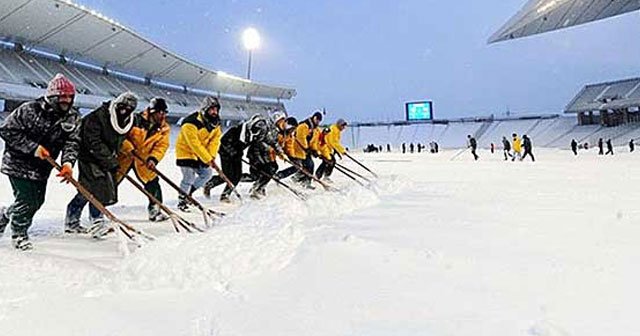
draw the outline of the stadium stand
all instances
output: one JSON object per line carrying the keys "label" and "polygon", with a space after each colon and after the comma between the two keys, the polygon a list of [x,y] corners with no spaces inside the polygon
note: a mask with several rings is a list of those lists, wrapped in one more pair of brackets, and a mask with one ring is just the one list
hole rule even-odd
{"label": "stadium stand", "polygon": [[518,13],[511,18],[506,24],[489,38],[490,43],[516,39],[588,23],[639,10],[640,2],[636,0],[593,0],[589,1],[577,0],[529,0]]}
{"label": "stadium stand", "polygon": [[77,87],[76,105],[82,110],[91,109],[125,91],[133,91],[145,105],[152,97],[162,97],[168,100],[170,120],[175,120],[197,109],[204,96],[213,95],[220,98],[222,107],[222,118],[230,120],[242,120],[255,113],[269,114],[276,110],[287,111],[282,101],[293,98],[296,93],[294,89],[265,85],[208,69],[183,58],[138,35],[130,29],[96,12],[66,0],[16,0],[0,2],[0,12],[4,13],[0,20],[0,99],[4,100],[5,111],[14,107],[22,101],[36,98],[43,93],[47,82],[57,73],[62,73],[73,81]]}
{"label": "stadium stand", "polygon": [[579,123],[584,125],[589,124],[601,124],[605,126],[615,126],[631,122],[640,122],[640,78],[635,78],[617,81],[595,84],[585,86],[578,94],[568,105],[564,113],[577,114]]}

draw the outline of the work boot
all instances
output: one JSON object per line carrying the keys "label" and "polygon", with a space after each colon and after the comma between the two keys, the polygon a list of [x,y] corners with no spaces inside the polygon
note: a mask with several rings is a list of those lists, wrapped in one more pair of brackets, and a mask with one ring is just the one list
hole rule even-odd
{"label": "work boot", "polygon": [[160,222],[165,221],[169,219],[169,217],[160,211],[158,206],[156,205],[149,210],[149,221],[156,222]]}
{"label": "work boot", "polygon": [[259,200],[265,197],[266,195],[264,188],[252,188],[250,192],[249,197],[254,200]]}
{"label": "work boot", "polygon": [[315,190],[316,188],[316,187],[312,185],[312,181],[310,180],[308,180],[301,183],[302,187],[303,187],[309,190]]}
{"label": "work boot", "polygon": [[227,204],[231,204],[232,202],[228,195],[224,194],[222,194],[220,198],[220,203]]}
{"label": "work boot", "polygon": [[211,195],[211,192],[212,188],[210,184],[208,182],[203,188],[203,192],[204,196],[208,199],[210,199]]}
{"label": "work boot", "polygon": [[33,250],[33,246],[29,239],[27,235],[20,235],[12,238],[12,241],[14,248],[23,251]]}
{"label": "work boot", "polygon": [[181,196],[180,195],[179,201],[177,205],[177,208],[181,211],[186,213],[190,213],[191,211],[189,204],[185,198]]}
{"label": "work boot", "polygon": [[65,228],[64,232],[68,234],[84,234],[88,233],[89,230],[85,227],[79,224],[75,224],[77,225],[66,225]]}

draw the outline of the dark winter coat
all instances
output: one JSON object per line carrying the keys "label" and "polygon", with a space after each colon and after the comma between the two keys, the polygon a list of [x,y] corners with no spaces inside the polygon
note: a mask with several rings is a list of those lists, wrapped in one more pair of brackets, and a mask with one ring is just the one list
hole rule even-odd
{"label": "dark winter coat", "polygon": [[284,132],[280,132],[275,125],[270,123],[268,127],[269,128],[266,136],[260,141],[255,142],[250,145],[247,152],[247,157],[251,163],[254,163],[262,165],[275,160],[275,153],[278,152],[282,153],[283,150],[278,141],[279,136],[281,137],[285,137]]}
{"label": "dark winter coat", "polygon": [[510,142],[506,139],[505,138],[502,142],[503,145],[503,149],[507,151],[510,151],[511,150],[511,146]]}
{"label": "dark winter coat", "polygon": [[226,131],[222,137],[220,146],[219,153],[222,156],[230,158],[231,157],[235,157],[239,158],[243,156],[244,150],[250,145],[241,140],[240,137],[245,123],[241,123],[230,128]]}
{"label": "dark winter coat", "polygon": [[532,148],[532,144],[530,138],[526,137],[528,138],[523,138],[523,147],[526,153],[527,152],[531,152]]}
{"label": "dark winter coat", "polygon": [[577,150],[578,146],[578,143],[574,140],[572,140],[571,145],[572,150]]}
{"label": "dark winter coat", "polygon": [[469,141],[470,146],[472,149],[476,149],[477,147],[477,142],[475,138],[470,138]]}
{"label": "dark winter coat", "polygon": [[[249,139],[248,130],[242,132],[246,124],[242,123],[232,127],[222,136],[219,153],[222,156],[229,158],[233,157],[238,158],[242,157],[246,148],[250,146],[254,148],[254,152],[249,155],[261,155],[263,154],[268,156],[268,148],[272,146],[279,146],[277,143],[277,137],[274,137],[266,121],[263,125],[264,129],[261,128],[259,133],[251,139]],[[257,144],[264,144],[267,146],[253,146]]]}
{"label": "dark winter coat", "polygon": [[116,175],[119,165],[117,155],[126,135],[122,135],[116,132],[110,123],[109,102],[106,102],[100,107],[83,118],[81,130],[81,143],[79,157],[78,156],[80,174],[79,179],[80,183],[86,188],[104,205],[111,205],[117,203],[117,190]]}
{"label": "dark winter coat", "polygon": [[81,117],[75,108],[63,115],[58,115],[42,98],[33,101],[24,103],[11,113],[0,127],[0,137],[6,142],[0,171],[9,176],[31,180],[46,181],[51,173],[52,167],[49,163],[33,156],[39,144],[47,149],[53,158],[57,158],[62,151],[62,163],[69,163],[74,164],[78,155],[80,137],[79,133]]}

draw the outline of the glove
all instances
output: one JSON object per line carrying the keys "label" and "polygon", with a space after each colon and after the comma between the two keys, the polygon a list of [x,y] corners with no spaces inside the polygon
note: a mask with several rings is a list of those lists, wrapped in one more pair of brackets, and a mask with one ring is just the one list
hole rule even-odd
{"label": "glove", "polygon": [[34,156],[38,158],[43,160],[49,157],[50,157],[50,155],[49,151],[45,148],[43,146],[39,145],[36,150],[34,154]]}
{"label": "glove", "polygon": [[66,182],[64,183],[69,183],[69,179],[72,178],[73,170],[71,163],[68,163],[68,162],[63,164],[60,170],[56,175],[57,177],[61,177],[61,183]]}
{"label": "glove", "polygon": [[156,160],[153,158],[148,158],[146,164],[147,168],[153,171],[154,170],[155,170],[157,164],[157,160]]}

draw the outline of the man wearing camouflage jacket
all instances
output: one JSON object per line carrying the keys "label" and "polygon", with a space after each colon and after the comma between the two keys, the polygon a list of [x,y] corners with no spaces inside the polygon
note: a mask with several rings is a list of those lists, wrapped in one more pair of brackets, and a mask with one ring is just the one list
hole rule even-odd
{"label": "man wearing camouflage jacket", "polygon": [[15,199],[14,203],[0,213],[0,236],[4,231],[7,225],[11,224],[14,247],[21,250],[28,250],[32,248],[27,232],[32,223],[32,219],[44,202],[47,183],[52,167],[45,159],[50,158],[56,159],[61,152],[62,171],[57,175],[63,178],[70,177],[78,154],[79,144],[80,114],[72,107],[75,94],[75,86],[62,75],[58,74],[50,82],[44,97],[23,104],[11,113],[0,127],[0,137],[6,142],[0,170],[3,174],[8,175]]}

